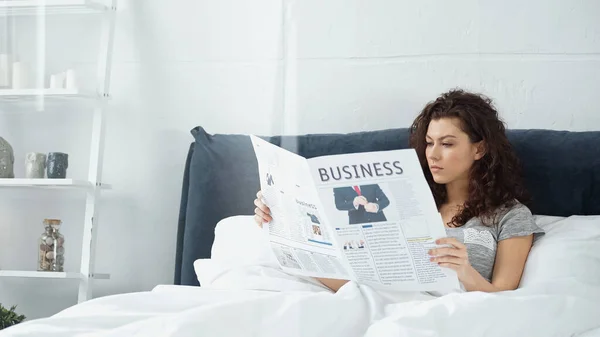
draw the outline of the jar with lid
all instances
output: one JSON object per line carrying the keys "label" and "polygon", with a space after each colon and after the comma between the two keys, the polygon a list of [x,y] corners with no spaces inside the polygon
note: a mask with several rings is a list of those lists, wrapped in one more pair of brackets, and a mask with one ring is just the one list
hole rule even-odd
{"label": "jar with lid", "polygon": [[45,230],[39,240],[38,271],[64,272],[64,236],[59,231],[62,221],[58,219],[44,219],[43,223]]}

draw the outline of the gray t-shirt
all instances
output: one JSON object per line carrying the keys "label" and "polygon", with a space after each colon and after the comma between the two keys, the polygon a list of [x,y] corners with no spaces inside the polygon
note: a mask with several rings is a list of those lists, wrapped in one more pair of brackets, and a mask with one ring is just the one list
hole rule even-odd
{"label": "gray t-shirt", "polygon": [[470,264],[486,279],[491,282],[492,275],[498,242],[513,237],[523,236],[534,234],[534,241],[538,237],[544,234],[544,231],[536,225],[534,218],[530,210],[520,202],[511,207],[500,209],[495,222],[490,227],[483,224],[480,218],[472,218],[467,223],[460,227],[454,228],[446,228],[447,237],[453,237],[466,245]]}

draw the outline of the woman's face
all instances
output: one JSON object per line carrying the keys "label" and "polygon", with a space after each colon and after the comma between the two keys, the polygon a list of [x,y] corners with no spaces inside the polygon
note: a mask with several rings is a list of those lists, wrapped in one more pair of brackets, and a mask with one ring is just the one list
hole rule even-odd
{"label": "woman's face", "polygon": [[483,153],[478,148],[479,143],[472,143],[466,133],[461,130],[460,125],[461,121],[457,118],[441,118],[436,120],[432,120],[429,124],[426,137],[426,156],[431,173],[435,182],[439,184],[448,184],[458,180],[468,180],[469,176],[469,171],[474,162],[482,157]]}

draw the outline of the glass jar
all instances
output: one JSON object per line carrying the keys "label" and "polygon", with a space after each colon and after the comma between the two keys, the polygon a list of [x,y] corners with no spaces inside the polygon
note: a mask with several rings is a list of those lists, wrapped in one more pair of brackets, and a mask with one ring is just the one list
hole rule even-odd
{"label": "glass jar", "polygon": [[62,221],[58,219],[44,219],[43,223],[45,230],[39,240],[38,271],[64,272],[64,236],[59,231]]}

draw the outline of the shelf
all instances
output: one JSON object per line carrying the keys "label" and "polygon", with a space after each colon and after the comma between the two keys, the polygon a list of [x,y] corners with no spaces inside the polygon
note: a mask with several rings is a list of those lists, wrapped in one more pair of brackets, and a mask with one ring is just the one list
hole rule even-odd
{"label": "shelf", "polygon": [[45,278],[68,279],[81,279],[83,274],[76,272],[49,272],[27,271],[18,271],[4,270],[0,270],[0,277],[12,277],[35,278]]}
{"label": "shelf", "polygon": [[0,0],[0,16],[15,15],[40,15],[63,14],[70,14],[101,13],[111,9],[104,4],[97,1],[85,0]]}
{"label": "shelf", "polygon": [[[90,189],[93,187],[92,183],[88,181],[69,179],[33,179],[13,178],[15,179],[0,178],[0,188],[4,187],[39,188],[63,188],[86,189]],[[101,184],[102,189],[109,189],[112,187],[108,184]]]}
{"label": "shelf", "polygon": [[100,96],[95,94],[87,94],[79,92],[77,89],[0,89],[0,100],[5,101],[26,101],[35,100],[36,98],[43,97],[47,100],[60,99],[89,99],[100,98]]}
{"label": "shelf", "polygon": [[[41,278],[64,279],[83,279],[83,274],[76,272],[50,272],[28,271],[2,270],[0,270],[0,277],[5,277],[28,278]],[[109,279],[111,275],[107,274],[94,274],[93,277],[95,279]]]}

